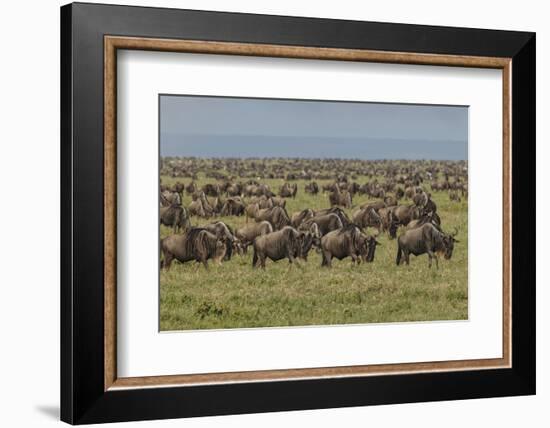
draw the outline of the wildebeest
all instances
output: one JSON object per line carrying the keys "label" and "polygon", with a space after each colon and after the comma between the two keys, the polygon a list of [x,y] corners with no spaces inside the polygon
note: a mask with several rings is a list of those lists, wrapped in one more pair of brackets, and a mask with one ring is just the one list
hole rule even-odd
{"label": "wildebeest", "polygon": [[266,235],[262,235],[256,238],[253,245],[254,251],[252,265],[255,268],[259,263],[261,267],[265,269],[265,264],[266,258],[276,261],[286,258],[289,260],[289,263],[294,263],[295,259],[302,255],[302,242],[300,233],[289,225],[279,230]]}
{"label": "wildebeest", "polygon": [[367,206],[367,208],[356,210],[352,216],[352,222],[361,228],[374,227],[381,231],[383,226],[381,217],[377,213],[373,208]]}
{"label": "wildebeest", "polygon": [[211,217],[214,213],[214,209],[210,204],[204,193],[205,192],[200,192],[197,196],[195,200],[193,200],[189,206],[189,215],[195,215],[199,217],[207,217],[205,218]]}
{"label": "wildebeest", "polygon": [[220,187],[218,184],[206,183],[208,184],[203,185],[202,190],[207,196],[215,197],[219,196],[221,192]]}
{"label": "wildebeest", "polygon": [[413,204],[414,205],[400,205],[395,207],[391,212],[391,221],[401,225],[405,226],[412,220],[419,218],[421,214],[421,210]]}
{"label": "wildebeest", "polygon": [[305,192],[310,194],[312,195],[316,195],[319,191],[319,187],[317,183],[315,182],[310,182],[305,185]]}
{"label": "wildebeest", "polygon": [[[223,260],[230,260],[232,255],[235,244],[238,244],[233,233],[232,229],[225,223],[221,221],[218,221],[201,227],[213,234],[222,242],[226,245],[226,252]],[[238,246],[236,249],[239,250]]]}
{"label": "wildebeest", "polygon": [[291,224],[294,228],[298,228],[303,222],[313,217],[314,217],[314,213],[312,209],[307,208],[303,210],[295,213],[294,213],[291,218]]}
{"label": "wildebeest", "polygon": [[272,225],[274,230],[279,230],[286,226],[290,226],[291,222],[288,214],[285,209],[278,206],[274,206],[274,207],[263,210],[257,210],[255,217],[256,222],[264,221],[268,221]]}
{"label": "wildebeest", "polygon": [[203,228],[191,228],[183,234],[177,234],[171,235],[161,240],[160,245],[163,256],[161,267],[169,269],[174,258],[183,263],[194,260],[203,264],[205,268],[208,268],[208,260],[210,259],[219,264],[225,255],[226,247],[224,243],[218,240],[216,236]]}
{"label": "wildebeest", "polygon": [[337,207],[333,207],[325,209],[319,210],[315,212],[315,216],[319,216],[329,214],[333,214],[337,215],[340,219],[342,223],[343,226],[346,226],[352,223],[350,219],[347,215],[341,208]]}
{"label": "wildebeest", "polygon": [[345,190],[341,191],[339,186],[337,183],[334,187],[334,191],[329,194],[329,198],[331,206],[342,206],[345,208],[351,208],[352,204],[352,198],[351,193]]}
{"label": "wildebeest", "polygon": [[408,266],[410,253],[417,256],[427,253],[429,258],[429,266],[431,269],[432,263],[432,259],[436,259],[436,267],[438,267],[438,259],[437,254],[442,253],[445,259],[451,259],[454,247],[454,243],[459,241],[455,239],[456,233],[452,234],[446,234],[440,231],[432,223],[427,223],[418,228],[406,231],[398,237],[398,248],[396,260],[396,264],[400,265],[402,258]]}
{"label": "wildebeest", "polygon": [[288,183],[284,183],[281,187],[279,192],[279,196],[284,198],[289,197],[295,198],[297,191],[298,187],[296,183],[292,184],[292,185]]}
{"label": "wildebeest", "polygon": [[160,224],[173,228],[174,233],[177,233],[181,229],[185,230],[191,226],[189,215],[187,211],[184,207],[180,205],[175,204],[168,207],[160,207]]}
{"label": "wildebeest", "polygon": [[251,223],[239,228],[235,232],[235,237],[239,240],[242,247],[245,252],[246,252],[249,245],[253,243],[256,237],[273,232],[273,228],[268,221],[263,221],[258,223]]}
{"label": "wildebeest", "polygon": [[359,263],[360,258],[367,255],[367,241],[357,225],[351,224],[343,228],[329,232],[321,238],[322,262],[322,266],[331,267],[331,261],[333,257],[341,260],[348,257],[352,257],[352,263],[356,264]]}
{"label": "wildebeest", "polygon": [[245,206],[242,200],[239,196],[236,196],[227,198],[225,202],[220,211],[220,215],[225,216],[242,216],[245,212]]}
{"label": "wildebeest", "polygon": [[181,205],[181,197],[179,193],[177,192],[173,192],[169,190],[164,190],[160,195],[160,199],[161,205],[165,206],[176,205]]}
{"label": "wildebeest", "polygon": [[330,232],[334,230],[340,229],[344,226],[341,220],[337,215],[333,213],[328,214],[315,216],[305,221],[300,225],[299,230],[310,230],[312,224],[316,224],[318,228],[320,235],[323,236]]}

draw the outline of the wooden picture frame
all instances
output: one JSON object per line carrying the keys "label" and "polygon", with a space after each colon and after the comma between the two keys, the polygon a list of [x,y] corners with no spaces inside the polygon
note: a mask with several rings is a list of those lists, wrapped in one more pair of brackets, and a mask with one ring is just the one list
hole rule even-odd
{"label": "wooden picture frame", "polygon": [[[535,113],[535,35],[528,33],[239,14],[84,4],[72,4],[61,8],[62,194],[61,396],[62,420],[73,424],[331,407],[528,394],[535,392],[535,273],[534,248]],[[503,358],[492,359],[279,370],[126,378],[117,378],[116,361],[116,49],[129,49],[195,53],[454,66],[502,69],[503,77]]]}

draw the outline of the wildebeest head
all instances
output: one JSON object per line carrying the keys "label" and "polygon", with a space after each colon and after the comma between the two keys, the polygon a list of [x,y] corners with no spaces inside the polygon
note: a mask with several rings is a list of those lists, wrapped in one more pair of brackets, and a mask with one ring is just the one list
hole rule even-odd
{"label": "wildebeest head", "polygon": [[455,227],[455,231],[451,234],[443,234],[442,240],[445,248],[444,251],[444,258],[447,260],[451,259],[454,248],[454,243],[458,243],[459,241],[455,239],[456,234],[457,236],[458,231]]}
{"label": "wildebeest head", "polygon": [[369,262],[373,262],[374,258],[375,251],[377,246],[382,244],[377,241],[375,236],[369,236],[366,241],[366,246],[367,252],[365,261],[371,263]]}

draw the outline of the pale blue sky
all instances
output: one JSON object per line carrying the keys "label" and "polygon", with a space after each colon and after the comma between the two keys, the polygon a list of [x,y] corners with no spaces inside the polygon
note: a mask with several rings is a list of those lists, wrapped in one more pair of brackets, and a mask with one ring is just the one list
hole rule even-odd
{"label": "pale blue sky", "polygon": [[468,119],[468,108],[463,106],[440,106],[370,103],[210,97],[160,95],[160,132],[161,156],[234,157],[298,157],[317,158],[330,157],[372,159],[443,159],[456,160],[467,159]]}

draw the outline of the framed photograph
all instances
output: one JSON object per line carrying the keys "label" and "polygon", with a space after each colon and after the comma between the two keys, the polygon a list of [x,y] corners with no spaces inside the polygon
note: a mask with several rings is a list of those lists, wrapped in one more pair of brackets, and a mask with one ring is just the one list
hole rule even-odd
{"label": "framed photograph", "polygon": [[76,4],[61,7],[61,153],[62,159],[61,418],[75,424],[535,394],[535,37],[534,33],[87,4]]}

